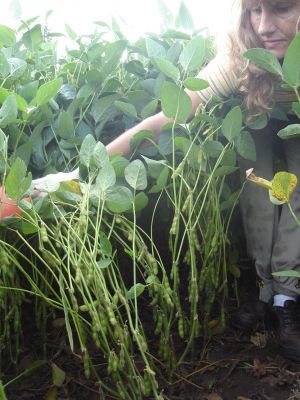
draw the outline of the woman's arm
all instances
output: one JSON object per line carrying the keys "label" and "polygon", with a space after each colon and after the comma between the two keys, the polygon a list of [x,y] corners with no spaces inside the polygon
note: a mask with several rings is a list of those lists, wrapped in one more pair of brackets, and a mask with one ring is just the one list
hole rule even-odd
{"label": "woman's arm", "polygon": [[[132,128],[128,130],[107,145],[107,150],[110,155],[117,152],[122,153],[125,157],[129,157],[131,151],[130,142],[134,135],[143,130],[151,130],[154,134],[154,139],[158,140],[161,128],[167,123],[173,121],[164,115],[163,111],[144,120]],[[50,187],[66,180],[79,179],[79,170],[77,167],[73,172],[50,174],[44,177],[33,180],[36,189],[31,193],[31,197],[37,197],[45,195],[44,191],[44,187]],[[3,187],[0,187],[0,219],[10,216],[20,216],[20,210],[14,201],[7,198]],[[192,105],[192,112],[191,110],[190,119],[194,116],[197,109],[201,101],[200,97],[196,92],[186,91],[191,99]]]}
{"label": "woman's arm", "polygon": [[[158,140],[160,133],[161,128],[167,123],[173,121],[164,115],[163,112],[157,114],[149,117],[130,129],[125,132],[118,137],[107,145],[106,147],[109,154],[112,154],[117,152],[122,153],[125,157],[129,157],[131,150],[130,146],[130,142],[134,135],[143,130],[148,130],[154,132],[154,140]],[[198,94],[194,92],[190,91],[186,91],[190,98],[192,103],[192,110],[190,116],[191,119],[195,114],[197,108],[200,104],[201,100]]]}

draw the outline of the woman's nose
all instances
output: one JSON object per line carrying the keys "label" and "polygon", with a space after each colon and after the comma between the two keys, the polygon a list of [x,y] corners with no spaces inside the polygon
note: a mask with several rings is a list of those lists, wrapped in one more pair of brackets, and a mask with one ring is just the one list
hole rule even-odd
{"label": "woman's nose", "polygon": [[276,30],[276,26],[274,22],[274,18],[272,14],[272,13],[267,10],[262,10],[259,23],[258,32],[261,37],[264,36],[269,36]]}

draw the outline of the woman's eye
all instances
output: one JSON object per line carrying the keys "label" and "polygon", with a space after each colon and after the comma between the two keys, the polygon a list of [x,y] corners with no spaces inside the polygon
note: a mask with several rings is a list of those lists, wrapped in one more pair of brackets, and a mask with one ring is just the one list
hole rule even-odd
{"label": "woman's eye", "polygon": [[278,14],[286,14],[292,11],[293,8],[292,5],[288,4],[284,4],[280,5],[279,4],[274,6],[274,12]]}
{"label": "woman's eye", "polygon": [[278,7],[277,6],[276,11],[281,13],[288,12],[289,11],[289,7]]}
{"label": "woman's eye", "polygon": [[249,10],[254,14],[260,14],[261,12],[261,7],[254,7]]}

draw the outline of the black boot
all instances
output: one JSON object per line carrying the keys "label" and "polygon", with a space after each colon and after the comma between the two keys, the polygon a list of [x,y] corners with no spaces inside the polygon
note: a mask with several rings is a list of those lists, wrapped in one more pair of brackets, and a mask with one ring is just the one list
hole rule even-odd
{"label": "black boot", "polygon": [[294,301],[286,300],[283,307],[273,307],[276,319],[277,325],[277,331],[279,343],[282,351],[282,355],[286,358],[290,359],[297,362],[300,362],[300,310],[298,304]]}
{"label": "black boot", "polygon": [[259,323],[263,323],[266,319],[268,308],[268,304],[261,301],[255,301],[253,302],[245,303],[234,313],[232,315],[230,319],[230,324],[235,328],[240,331],[246,332],[250,332],[255,331]]}

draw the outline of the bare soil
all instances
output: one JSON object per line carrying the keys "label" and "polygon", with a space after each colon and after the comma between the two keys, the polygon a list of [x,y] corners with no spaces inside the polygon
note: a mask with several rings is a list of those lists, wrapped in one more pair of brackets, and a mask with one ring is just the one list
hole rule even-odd
{"label": "bare soil", "polygon": [[[225,331],[213,336],[204,350],[201,342],[196,343],[194,352],[179,369],[172,382],[161,381],[161,388],[166,399],[198,400],[300,400],[300,364],[291,362],[283,358],[279,351],[273,331],[266,332],[262,326],[250,335],[241,334],[228,327]],[[89,380],[84,377],[80,358],[71,353],[64,330],[56,327],[47,331],[47,360],[44,364],[21,376],[6,388],[8,400],[83,400],[114,399],[99,394],[99,387],[95,380]],[[8,381],[32,366],[35,361],[44,359],[43,354],[44,339],[34,326],[34,313],[27,313],[24,323],[24,344],[16,371],[8,356],[4,364],[3,379],[4,383]],[[239,284],[241,296],[241,301],[257,297],[257,290],[252,272],[246,268]],[[52,361],[67,374],[63,385],[57,389],[52,384]],[[97,371],[99,375],[106,375],[106,366],[99,361]],[[228,315],[236,308],[236,303],[233,297],[228,304]]]}

